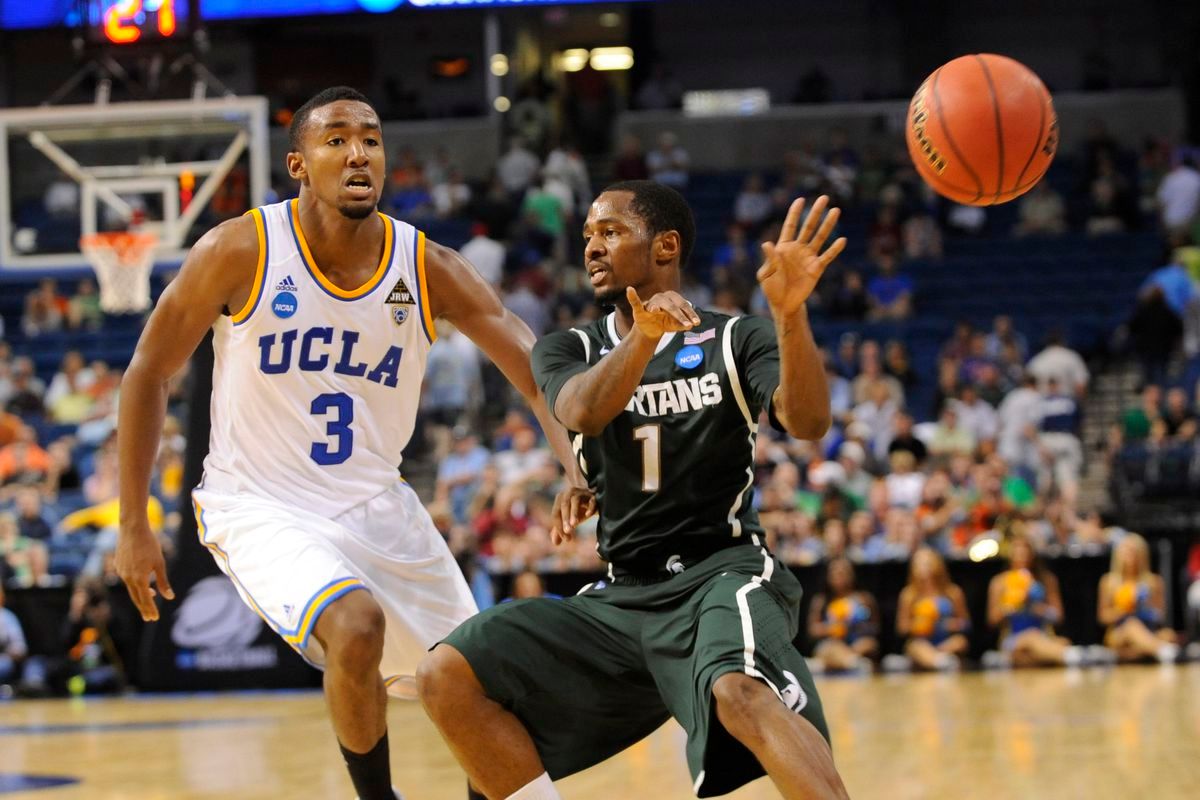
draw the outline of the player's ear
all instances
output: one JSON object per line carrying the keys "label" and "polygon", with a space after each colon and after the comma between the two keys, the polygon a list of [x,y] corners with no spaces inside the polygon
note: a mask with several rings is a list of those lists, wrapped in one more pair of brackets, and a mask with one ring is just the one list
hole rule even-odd
{"label": "player's ear", "polygon": [[307,173],[303,155],[298,151],[289,151],[286,157],[286,163],[289,174],[293,179],[302,181],[307,177]]}
{"label": "player's ear", "polygon": [[677,231],[667,231],[659,234],[654,238],[653,253],[655,262],[659,264],[668,264],[679,257],[681,241]]}

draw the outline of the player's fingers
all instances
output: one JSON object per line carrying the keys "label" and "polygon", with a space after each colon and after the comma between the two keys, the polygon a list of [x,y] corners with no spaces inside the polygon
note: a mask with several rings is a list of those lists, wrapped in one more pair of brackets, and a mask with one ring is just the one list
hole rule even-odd
{"label": "player's fingers", "polygon": [[685,310],[689,318],[693,325],[698,325],[701,321],[699,316],[695,309],[694,305],[689,301],[685,301],[686,305]]}
{"label": "player's fingers", "polygon": [[845,249],[847,242],[846,237],[838,237],[830,246],[819,258],[822,271],[831,263],[835,260],[840,253]]}
{"label": "player's fingers", "polygon": [[166,599],[171,600],[175,598],[174,592],[169,582],[164,560],[160,557],[154,568],[155,579],[158,590]]}
{"label": "player's fingers", "polygon": [[660,310],[667,314],[669,318],[669,327],[674,330],[690,329],[694,324],[692,320],[694,313],[688,308],[680,304],[674,303]]}
{"label": "player's fingers", "polygon": [[806,243],[810,242],[829,202],[829,197],[826,195],[821,195],[814,203],[806,217],[798,235],[797,240],[802,243]]}
{"label": "player's fingers", "polygon": [[148,580],[144,577],[126,580],[126,585],[131,598],[142,617],[144,621],[152,621],[157,619],[158,613],[151,594]]}
{"label": "player's fingers", "polygon": [[800,220],[805,204],[805,199],[801,197],[793,201],[785,218],[778,241],[780,243],[789,242],[795,239]]}
{"label": "player's fingers", "polygon": [[840,215],[840,209],[835,207],[829,210],[816,233],[813,237],[810,244],[814,252],[819,252],[839,221]]}
{"label": "player's fingers", "polygon": [[579,515],[583,497],[578,494],[573,494],[571,498],[569,513],[568,517],[570,526],[572,528],[579,523],[580,519]]}
{"label": "player's fingers", "polygon": [[628,286],[626,292],[627,300],[628,300],[633,310],[638,311],[644,310],[644,306],[635,288],[631,286]]}

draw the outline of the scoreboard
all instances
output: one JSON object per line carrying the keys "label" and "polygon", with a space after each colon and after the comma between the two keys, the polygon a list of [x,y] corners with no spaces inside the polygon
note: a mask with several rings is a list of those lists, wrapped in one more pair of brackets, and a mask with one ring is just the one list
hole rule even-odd
{"label": "scoreboard", "polygon": [[[86,27],[94,39],[123,44],[187,36],[189,22],[187,11],[190,0],[0,0],[0,29],[42,28],[59,26]],[[198,0],[199,17],[207,21],[251,18],[361,13],[384,13],[404,7],[432,9],[440,8],[521,7],[554,4],[586,4],[613,0],[250,0]]]}

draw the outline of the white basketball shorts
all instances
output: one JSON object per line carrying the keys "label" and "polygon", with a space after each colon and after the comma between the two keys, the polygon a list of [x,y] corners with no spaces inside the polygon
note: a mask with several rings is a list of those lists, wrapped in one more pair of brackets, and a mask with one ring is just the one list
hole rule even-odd
{"label": "white basketball shorts", "polygon": [[227,494],[199,488],[192,494],[202,543],[212,552],[219,567],[233,582],[244,602],[313,666],[322,668],[325,655],[313,632],[322,611],[339,598],[355,590],[368,590],[386,615],[386,630],[381,672],[392,695],[412,697],[412,677],[425,651],[478,611],[456,561],[413,490],[401,480],[395,486],[332,519],[281,502],[246,494]]}

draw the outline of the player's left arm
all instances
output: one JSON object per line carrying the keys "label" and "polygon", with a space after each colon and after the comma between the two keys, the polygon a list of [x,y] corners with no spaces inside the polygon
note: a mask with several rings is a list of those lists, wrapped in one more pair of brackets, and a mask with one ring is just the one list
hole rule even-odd
{"label": "player's left arm", "polygon": [[841,216],[838,208],[828,209],[829,197],[822,195],[815,202],[801,227],[800,220],[805,204],[803,197],[793,202],[776,243],[762,243],[765,262],[756,274],[774,318],[779,354],[780,382],[770,403],[774,416],[789,434],[798,439],[819,439],[827,432],[832,421],[828,386],[820,353],[814,340],[805,305],[825,270],[847,245],[843,236],[821,251]]}
{"label": "player's left arm", "polygon": [[536,385],[531,366],[531,354],[535,339],[533,333],[521,319],[504,307],[493,289],[462,256],[452,249],[427,241],[425,249],[425,267],[429,288],[430,311],[435,318],[444,318],[460,330],[486,354],[526,399],[537,418],[555,455],[566,471],[568,482],[574,487],[586,487],[586,482],[579,470],[565,430],[549,411],[544,397]]}

